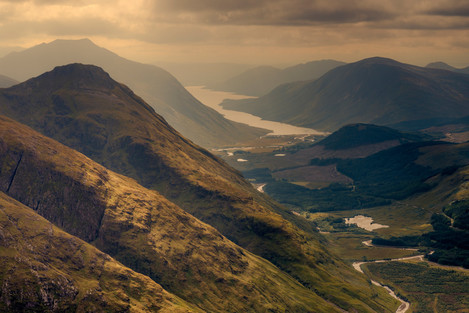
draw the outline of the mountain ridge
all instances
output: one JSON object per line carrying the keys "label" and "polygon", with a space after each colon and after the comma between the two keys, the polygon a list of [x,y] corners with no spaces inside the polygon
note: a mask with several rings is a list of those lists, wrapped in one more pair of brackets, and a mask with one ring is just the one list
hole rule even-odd
{"label": "mountain ridge", "polygon": [[[73,74],[69,79],[45,80],[40,77],[5,90],[0,91],[0,108],[3,113],[40,131],[85,154],[111,169],[135,179],[144,186],[155,190],[199,219],[213,226],[232,241],[253,253],[265,258],[306,286],[343,308],[357,308],[366,311],[383,307],[383,295],[371,300],[367,295],[368,285],[364,278],[325,250],[317,233],[311,224],[301,219],[258,192],[235,170],[229,167],[221,160],[182,137],[155,113],[148,111],[148,105],[124,86],[113,81],[110,88],[94,88],[92,84],[83,90],[65,88],[68,81],[75,81]],[[37,87],[42,85],[56,85],[55,89]],[[82,65],[70,65],[76,67],[86,67]]]}
{"label": "mountain ridge", "polygon": [[196,99],[167,71],[154,65],[148,65],[128,60],[119,56],[113,52],[98,46],[88,39],[80,40],[57,40],[39,45],[20,52],[12,53],[0,59],[0,66],[3,74],[22,81],[39,75],[56,67],[72,63],[79,63],[92,64],[103,68],[118,80],[124,83],[134,90],[175,128],[187,137],[201,145],[208,147],[237,144],[240,140],[253,139],[267,133],[267,131],[230,121],[214,110],[204,105]]}
{"label": "mountain ridge", "polygon": [[293,83],[281,85],[268,94],[260,98],[223,102],[222,107],[229,109],[243,111],[260,116],[265,119],[289,123],[299,126],[331,131],[351,123],[368,123],[382,125],[396,124],[401,122],[435,118],[452,118],[469,115],[469,76],[438,69],[428,69],[401,63],[390,59],[375,57],[338,67],[330,71],[317,80]]}
{"label": "mountain ridge", "polygon": [[[37,133],[7,118],[0,117],[0,142],[2,167],[0,173],[0,186],[1,190],[34,210],[58,226],[84,239],[128,266],[160,283],[166,289],[202,309],[215,312],[252,310],[330,311],[335,309],[322,299],[268,262],[248,252],[229,241],[212,227],[199,221],[157,193],[139,186],[134,180],[112,172],[77,152]],[[282,287],[270,288],[265,286],[278,286]],[[241,292],[249,289],[249,294]]]}
{"label": "mountain ridge", "polygon": [[240,94],[252,96],[262,96],[281,84],[295,81],[310,80],[318,78],[330,70],[346,63],[333,60],[320,60],[299,64],[282,69],[269,66],[261,66],[250,69],[223,82],[207,86],[212,89],[239,93]]}

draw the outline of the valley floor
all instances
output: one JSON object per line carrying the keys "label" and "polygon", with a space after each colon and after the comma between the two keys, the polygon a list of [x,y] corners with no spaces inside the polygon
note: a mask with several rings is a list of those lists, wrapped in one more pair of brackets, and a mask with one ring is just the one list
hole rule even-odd
{"label": "valley floor", "polygon": [[[318,228],[328,243],[328,247],[352,266],[353,264],[371,280],[390,287],[403,303],[397,312],[469,312],[469,270],[460,267],[446,266],[431,262],[423,257],[425,252],[414,248],[402,248],[386,246],[376,246],[370,243],[374,237],[388,237],[415,236],[432,231],[432,226],[429,222],[432,214],[441,211],[441,206],[434,207],[426,203],[427,199],[423,198],[418,201],[412,200],[394,201],[390,204],[366,209],[310,213],[297,207],[291,206],[293,212],[317,224]],[[302,143],[306,139],[297,137],[281,136],[277,137],[266,137],[234,149],[222,149],[215,152],[236,169],[246,172],[253,169],[265,167],[274,168],[287,166],[282,150]],[[368,230],[355,226],[345,225],[343,221],[358,216],[372,217],[372,226],[387,226]],[[313,189],[324,187],[320,184],[308,183],[303,186]],[[253,182],[259,191],[264,192],[266,184]],[[301,153],[298,153],[298,159],[302,163]],[[281,179],[276,172],[275,179]],[[308,138],[310,143],[316,138]],[[291,170],[287,178],[292,178]],[[335,180],[340,181],[340,177],[336,176]],[[239,163],[239,159],[247,160]],[[325,187],[329,183],[324,182]]]}

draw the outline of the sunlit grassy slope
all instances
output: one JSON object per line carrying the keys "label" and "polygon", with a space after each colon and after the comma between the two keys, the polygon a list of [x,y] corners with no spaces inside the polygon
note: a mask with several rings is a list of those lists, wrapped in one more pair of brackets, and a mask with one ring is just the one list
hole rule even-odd
{"label": "sunlit grassy slope", "polygon": [[199,221],[154,191],[143,188],[133,180],[110,171],[79,153],[39,134],[13,121],[2,117],[0,121],[0,165],[0,185],[2,191],[32,208],[37,212],[68,232],[94,244],[98,248],[136,271],[148,276],[168,290],[202,309],[214,312],[265,311],[271,310],[277,312],[335,312],[336,308],[267,261],[252,254],[231,242],[212,227]]}
{"label": "sunlit grassy slope", "polygon": [[29,208],[0,192],[0,282],[2,286],[0,306],[0,311],[5,312],[152,312],[195,312],[199,310],[171,294],[149,278],[126,267],[92,246],[58,228]]}

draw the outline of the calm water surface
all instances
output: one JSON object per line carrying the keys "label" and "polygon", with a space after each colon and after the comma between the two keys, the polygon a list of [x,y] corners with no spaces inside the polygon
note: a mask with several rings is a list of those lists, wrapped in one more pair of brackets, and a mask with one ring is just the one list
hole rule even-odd
{"label": "calm water surface", "polygon": [[223,109],[220,105],[225,99],[231,99],[236,100],[240,99],[255,98],[253,97],[236,94],[230,92],[216,91],[204,88],[204,86],[190,86],[185,87],[190,93],[205,105],[214,109],[224,116],[226,118],[233,121],[246,124],[255,127],[263,128],[272,131],[267,135],[324,135],[327,133],[320,132],[313,129],[300,127],[278,122],[264,120],[257,116],[247,113]]}

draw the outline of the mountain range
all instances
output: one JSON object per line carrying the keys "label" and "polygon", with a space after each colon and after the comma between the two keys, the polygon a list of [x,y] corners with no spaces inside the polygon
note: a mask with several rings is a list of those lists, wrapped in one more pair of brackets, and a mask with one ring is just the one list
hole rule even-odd
{"label": "mountain range", "polygon": [[[333,312],[342,309],[361,312],[390,311],[395,304],[381,289],[373,286],[366,279],[327,250],[314,226],[255,190],[238,172],[204,149],[184,138],[146,103],[126,86],[116,82],[99,67],[80,64],[71,64],[59,67],[38,77],[0,91],[0,113],[27,125],[44,135],[39,134],[7,118],[3,118],[1,176],[3,192],[26,205],[71,234],[91,243],[123,264],[151,278],[165,289],[195,306],[210,311],[302,311]],[[44,134],[68,146],[62,146]]]}
{"label": "mountain range", "polygon": [[159,66],[167,70],[173,75],[185,86],[210,86],[238,75],[252,67],[253,65],[232,63],[182,63],[165,62],[157,64]]}
{"label": "mountain range", "polygon": [[205,147],[211,147],[223,145],[232,145],[244,140],[253,139],[266,133],[266,131],[230,121],[214,110],[202,104],[189,93],[171,74],[159,67],[136,62],[125,59],[106,49],[99,47],[86,38],[82,40],[57,40],[50,43],[46,43],[18,52],[12,53],[0,59],[1,74],[23,81],[51,70],[56,66],[77,62],[96,65],[103,68],[119,81],[124,83],[142,97],[175,128],[188,138]]}
{"label": "mountain range", "polygon": [[294,65],[283,69],[269,66],[261,66],[253,68],[220,83],[209,84],[208,87],[217,90],[227,91],[250,96],[261,96],[266,94],[279,85],[290,82],[316,79],[332,69],[345,64],[344,62],[332,60],[321,60],[319,61],[312,61],[307,63]]}
{"label": "mountain range", "polygon": [[341,66],[330,71],[317,80],[297,82],[281,85],[268,94],[257,99],[227,100],[221,104],[224,108],[246,112],[259,116],[265,119],[284,122],[320,130],[333,131],[347,124],[354,123],[369,123],[381,125],[396,125],[400,123],[415,124],[424,124],[428,128],[435,120],[457,118],[469,115],[469,76],[444,70],[424,68],[401,63],[390,59],[380,58],[371,58],[354,63]]}

